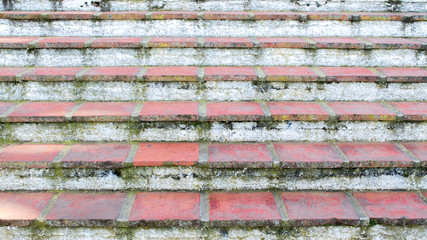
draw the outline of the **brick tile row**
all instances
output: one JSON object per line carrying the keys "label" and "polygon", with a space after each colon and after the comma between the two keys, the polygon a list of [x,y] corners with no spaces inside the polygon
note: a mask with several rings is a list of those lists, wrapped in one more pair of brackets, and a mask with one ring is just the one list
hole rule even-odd
{"label": "brick tile row", "polygon": [[92,67],[88,68],[82,67],[43,67],[27,68],[17,67],[13,68],[7,67],[0,68],[0,81],[113,81],[298,81],[313,82],[317,81],[328,82],[427,82],[427,70],[422,68],[374,68],[352,67],[286,67],[282,66],[278,67],[203,67],[175,66],[173,67]]}
{"label": "brick tile row", "polygon": [[412,167],[427,166],[427,142],[381,143],[366,143],[352,142],[332,143],[325,142],[321,143],[293,143],[253,144],[242,143],[238,144],[222,144],[216,143],[199,145],[199,143],[141,143],[137,144],[119,143],[83,144],[66,145],[62,144],[22,144],[5,146],[0,152],[0,168],[47,168],[52,167],[79,168],[83,167],[106,168],[165,166],[188,166],[195,165],[203,167],[220,168],[271,168],[275,167],[288,168],[353,168]]}
{"label": "brick tile row", "polygon": [[413,39],[407,38],[360,38],[338,37],[312,37],[308,38],[294,37],[243,38],[215,37],[196,38],[192,37],[104,37],[100,38],[84,37],[0,37],[0,48],[26,48],[24,49],[33,48],[134,48],[193,48],[199,47],[212,48],[296,48],[324,49],[326,48],[341,49],[425,49],[427,45],[427,38],[417,38]]}
{"label": "brick tile row", "polygon": [[[426,191],[419,195],[413,192],[362,192],[354,193],[332,192],[287,192],[275,193],[265,192],[235,193],[215,192],[211,193],[177,192],[158,192],[118,193],[79,193],[65,192],[60,194],[48,193],[0,193],[0,225],[26,226],[37,220],[52,226],[112,226],[116,225],[127,226],[196,226],[200,225],[226,227],[233,225],[248,226],[309,226],[332,225],[347,225],[366,226],[370,221],[375,224],[422,225],[427,223],[427,205],[423,198],[427,197]],[[202,201],[202,193],[206,196],[206,200]]]}
{"label": "brick tile row", "polygon": [[378,12],[288,12],[248,12],[244,11],[236,12],[205,11],[200,12],[192,11],[177,11],[129,12],[80,12],[76,11],[68,12],[49,12],[45,11],[39,12],[24,11],[12,12],[0,12],[0,18],[18,20],[163,20],[172,19],[195,20],[201,19],[206,20],[298,20],[302,21],[313,20],[329,20],[352,21],[374,21],[378,20],[399,21],[409,22],[416,21],[427,21],[427,13],[400,13]]}
{"label": "brick tile row", "polygon": [[[338,121],[427,121],[427,102],[392,102],[388,103],[368,102],[329,102],[325,103],[313,102],[212,102],[205,103],[191,102],[146,102],[142,103],[128,102],[86,102],[81,104],[70,102],[28,102],[22,103],[0,102],[0,122],[62,122],[69,121],[82,122],[101,121],[105,122],[146,121]],[[206,115],[200,113],[199,109],[206,113]]]}

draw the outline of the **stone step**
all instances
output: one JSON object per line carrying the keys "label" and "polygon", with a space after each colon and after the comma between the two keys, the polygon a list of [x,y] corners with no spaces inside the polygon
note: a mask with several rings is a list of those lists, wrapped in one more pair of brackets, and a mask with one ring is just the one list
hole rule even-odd
{"label": "stone step", "polygon": [[228,142],[311,141],[427,141],[427,102],[394,102],[388,103],[366,102],[249,102],[135,102],[80,103],[66,102],[28,102],[24,103],[2,102],[0,118],[2,122],[0,133],[3,142],[28,142],[103,141],[205,141]]}
{"label": "stone step", "polygon": [[0,10],[31,11],[148,11],[166,10],[179,11],[278,11],[365,11],[369,12],[374,11],[399,12],[411,11],[414,12],[427,12],[427,7],[423,0],[404,0],[398,1],[376,0],[349,0],[345,1],[337,0],[323,1],[305,0],[297,1],[287,0],[283,1],[271,0],[256,0],[252,1],[238,0],[231,1],[215,0],[200,1],[178,0],[156,1],[144,1],[110,0],[109,1],[95,0],[90,1],[84,0],[28,0],[24,1],[12,0],[5,0],[0,6]]}
{"label": "stone step", "polygon": [[253,12],[197,12],[193,11],[177,12],[170,11],[152,12],[105,12],[101,13],[93,12],[22,12],[0,12],[0,36],[44,36],[131,37],[224,37],[264,37],[268,36],[281,37],[298,37],[302,36],[311,37],[321,36],[326,37],[427,37],[427,13],[393,13],[377,12],[373,13],[365,12]]}
{"label": "stone step", "polygon": [[241,193],[215,192],[209,193],[181,192],[93,193],[67,192],[58,193],[50,192],[30,193],[26,192],[20,193],[0,193],[2,210],[0,214],[2,226],[25,227],[33,225],[52,227],[125,227],[133,229],[139,227],[195,227],[199,229],[205,227],[217,228],[244,227],[282,227],[287,228],[317,226],[347,226],[372,227],[376,225],[390,225],[425,226],[427,218],[426,192],[355,192],[249,192]]}
{"label": "stone step", "polygon": [[193,191],[291,190],[365,191],[372,190],[427,190],[427,142],[370,143],[350,142],[328,143],[265,143],[247,144],[192,143],[167,143],[145,142],[143,143],[130,143],[32,144],[7,145],[0,149],[0,191],[15,191],[20,190],[33,191],[70,190],[101,191],[116,190],[125,191]]}
{"label": "stone step", "polygon": [[365,68],[343,67],[219,67],[93,67],[89,68],[79,67],[38,67],[36,68],[0,68],[0,101],[160,101],[251,101],[255,100],[276,101],[315,101],[319,100],[332,101],[427,101],[427,70],[420,68]]}
{"label": "stone step", "polygon": [[426,38],[413,39],[401,38],[243,38],[101,38],[79,37],[1,37],[0,42],[0,66],[139,66],[143,65],[152,66],[158,65],[169,66],[173,65],[238,66],[273,66],[288,65],[299,66],[303,65],[334,66],[372,66],[389,67],[416,66],[423,67],[427,65],[426,50]]}

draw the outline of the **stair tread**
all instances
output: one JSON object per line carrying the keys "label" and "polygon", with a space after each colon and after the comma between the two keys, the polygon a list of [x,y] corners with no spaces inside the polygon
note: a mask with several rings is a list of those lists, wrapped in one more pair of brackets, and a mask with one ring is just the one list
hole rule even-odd
{"label": "stair tread", "polygon": [[422,199],[427,197],[427,191],[419,194],[412,192],[359,192],[355,193],[341,192],[254,192],[238,193],[214,192],[210,193],[184,192],[90,193],[69,192],[57,193],[46,192],[32,193],[24,192],[18,193],[0,193],[0,202],[3,209],[0,213],[1,225],[26,226],[30,225],[36,220],[45,223],[49,226],[128,226],[132,227],[141,226],[211,226],[215,227],[246,226],[260,227],[265,226],[311,226],[336,225],[367,226],[370,220],[378,224],[405,225],[423,225],[427,220],[427,203]]}
{"label": "stair tread", "polygon": [[[147,102],[143,103],[129,102],[87,102],[80,104],[69,102],[27,102],[19,104],[12,104],[8,102],[0,102],[0,117],[3,122],[59,122],[72,121],[85,122],[98,121],[115,122],[138,121],[207,121],[226,121],[261,121],[265,120],[272,121],[327,121],[331,120],[350,121],[427,121],[427,102],[392,102],[388,103],[368,102],[328,102],[324,104],[317,102],[212,102],[205,103],[193,102]],[[206,115],[199,111],[199,107],[205,109]]]}
{"label": "stair tread", "polygon": [[33,68],[17,67],[0,67],[0,81],[74,81],[78,80],[87,81],[184,81],[258,81],[266,80],[267,81],[322,82],[395,82],[427,82],[427,70],[422,68],[393,68],[336,67],[296,67],[280,66],[270,67],[266,66],[256,67],[216,67],[161,66],[157,67],[37,67]]}
{"label": "stair tread", "polygon": [[347,168],[401,168],[427,166],[427,142],[419,142],[385,143],[373,142],[369,143],[353,142],[327,143],[329,142],[307,143],[288,142],[271,144],[261,143],[235,143],[231,144],[186,142],[176,143],[142,142],[144,143],[84,143],[67,145],[63,144],[12,144],[0,149],[0,167],[5,169],[10,168],[50,168],[54,167],[71,168],[109,168],[169,166],[190,166],[216,168]]}
{"label": "stair tread", "polygon": [[285,12],[263,11],[134,11],[112,12],[67,11],[52,12],[46,11],[5,11],[0,13],[0,18],[6,19],[23,20],[91,20],[95,19],[102,20],[160,20],[175,19],[196,20],[200,19],[207,20],[305,20],[319,20],[364,21],[381,20],[398,21],[408,21],[408,16],[413,21],[427,21],[427,13],[405,12],[394,13],[388,12]]}
{"label": "stair tread", "polygon": [[426,46],[427,38],[375,37],[365,37],[361,38],[347,37],[312,37],[308,38],[294,37],[260,37],[256,38],[238,37],[206,37],[202,38],[188,37],[103,37],[96,38],[92,37],[0,37],[0,48],[7,49],[21,49],[34,48],[38,49],[87,48],[169,48],[257,48],[288,48],[321,49],[424,49]]}

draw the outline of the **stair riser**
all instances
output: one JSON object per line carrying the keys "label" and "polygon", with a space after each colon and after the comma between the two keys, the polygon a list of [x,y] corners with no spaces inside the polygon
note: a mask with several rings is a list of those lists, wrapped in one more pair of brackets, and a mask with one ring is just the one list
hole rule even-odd
{"label": "stair riser", "polygon": [[77,82],[24,82],[16,83],[6,82],[0,83],[0,101],[196,101],[200,100],[211,101],[251,101],[255,100],[274,101],[316,101],[320,100],[329,101],[427,101],[427,83],[376,83],[358,82],[350,83],[342,82],[338,83],[290,82],[261,82],[227,81],[213,82],[206,82]]}
{"label": "stair riser", "polygon": [[235,37],[259,37],[272,36],[281,37],[304,36],[310,37],[321,36],[327,37],[331,36],[348,37],[427,37],[427,22],[425,21],[410,23],[404,23],[400,21],[363,21],[359,22],[341,21],[310,21],[304,22],[287,20],[285,21],[273,21],[269,20],[259,21],[241,21],[213,20],[209,21],[195,20],[127,21],[113,21],[109,20],[99,21],[68,20],[66,21],[30,21],[10,20],[2,19],[0,22],[0,36],[101,36],[138,37],[142,36],[155,37],[163,37],[167,36],[176,37],[220,37],[224,36]]}
{"label": "stair riser", "polygon": [[13,10],[20,11],[24,10],[45,11],[57,10],[60,11],[122,11],[145,10],[197,10],[222,11],[251,11],[255,10],[274,11],[337,11],[338,8],[341,11],[401,11],[405,12],[410,11],[427,12],[427,7],[423,1],[411,0],[404,0],[397,3],[390,3],[386,0],[370,1],[352,0],[342,1],[334,0],[329,2],[308,0],[298,1],[277,1],[273,0],[261,1],[247,1],[239,0],[235,1],[231,4],[227,1],[216,0],[204,1],[173,0],[163,1],[124,1],[118,0],[106,1],[98,7],[91,5],[90,1],[82,0],[66,0],[62,1],[42,0],[31,0],[21,1],[11,0],[12,4],[0,5],[0,10]]}
{"label": "stair riser", "polygon": [[340,122],[335,124],[328,122],[306,122],[289,121],[281,123],[261,122],[207,123],[200,124],[194,123],[166,122],[160,123],[28,123],[4,124],[0,125],[0,135],[3,140],[9,142],[63,142],[74,141],[78,142],[107,141],[202,141],[225,142],[309,141],[311,142],[328,141],[423,141],[427,141],[427,122],[404,122],[400,123],[388,122]]}
{"label": "stair riser", "polygon": [[139,49],[122,49],[115,48],[111,49],[37,49],[33,50],[5,49],[0,49],[0,66],[138,66],[142,65],[151,66],[161,65],[168,66],[186,65],[225,66],[256,66],[260,65],[271,66],[289,65],[294,66],[315,65],[322,66],[369,66],[400,67],[407,66],[414,67],[418,66],[423,67],[427,65],[427,55],[425,50],[400,49],[378,50],[315,49],[271,48],[248,49],[206,48],[161,48]]}
{"label": "stair riser", "polygon": [[21,227],[0,227],[0,237],[3,239],[16,239],[29,240],[41,238],[58,239],[156,239],[160,240],[177,239],[198,239],[202,238],[209,239],[243,239],[262,239],[271,240],[287,238],[294,239],[357,239],[363,236],[369,239],[383,239],[392,236],[397,239],[421,239],[427,235],[427,229],[423,226],[398,226],[375,225],[368,227],[338,226],[304,227],[300,227],[280,229],[270,228],[265,229],[261,228],[228,228],[224,229],[212,228],[187,228],[183,227],[169,228],[112,228],[96,227],[90,228],[79,227],[71,228],[45,227],[41,229],[30,227],[25,228]]}
{"label": "stair riser", "polygon": [[187,167],[152,167],[121,169],[61,169],[1,169],[0,174],[0,191],[15,191],[19,190],[32,191],[73,190],[87,190],[142,191],[211,191],[222,190],[226,191],[267,190],[287,190],[291,191],[312,190],[336,191],[347,190],[352,191],[367,190],[427,190],[427,178],[425,168],[366,168],[350,169],[346,168],[336,169],[216,169]]}

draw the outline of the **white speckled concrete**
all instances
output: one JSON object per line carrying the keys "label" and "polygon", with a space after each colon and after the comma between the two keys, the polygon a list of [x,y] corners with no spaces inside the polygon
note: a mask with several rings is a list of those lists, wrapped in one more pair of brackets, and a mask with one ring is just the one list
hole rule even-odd
{"label": "white speckled concrete", "polygon": [[127,21],[114,21],[110,20],[98,21],[71,20],[63,21],[21,21],[4,19],[0,19],[0,36],[89,36],[106,37],[110,36],[133,37],[146,36],[153,37],[157,36],[168,37],[260,37],[270,36],[273,37],[288,37],[301,36],[312,37],[319,36],[330,37],[334,36],[345,37],[421,37],[427,37],[427,22],[404,23],[400,21],[363,21],[359,22],[341,21],[310,21],[304,22],[288,20],[284,21],[273,21],[269,20],[255,21],[225,21],[211,20],[207,21],[197,20]]}
{"label": "white speckled concrete", "polygon": [[193,83],[166,82],[162,83],[146,82],[81,82],[77,83],[69,82],[24,82],[18,83],[0,82],[0,101],[197,101],[201,100],[210,101],[251,101],[255,100],[276,101],[316,101],[320,100],[329,101],[427,101],[427,83],[374,83],[358,82],[352,83],[344,82],[338,83],[286,82],[257,83],[237,81],[228,82],[224,81],[217,82]]}
{"label": "white speckled concrete", "polygon": [[77,191],[86,190],[113,191],[181,191],[185,190],[192,191],[247,191],[273,189],[277,189],[293,191],[308,191],[312,190],[333,191],[403,190],[427,190],[427,176],[421,177],[411,172],[407,177],[403,174],[374,174],[370,176],[351,176],[337,172],[335,177],[319,175],[315,177],[310,175],[310,169],[306,170],[308,177],[282,177],[287,174],[276,169],[271,172],[254,170],[251,174],[245,174],[246,170],[236,170],[231,173],[218,171],[212,176],[211,172],[203,168],[181,167],[165,167],[131,169],[135,173],[128,179],[116,176],[109,170],[102,170],[106,173],[88,174],[82,169],[76,169],[74,178],[64,177],[54,177],[44,169],[0,169],[0,191],[7,191],[13,190],[40,191],[63,190]]}
{"label": "white speckled concrete", "polygon": [[316,1],[312,0],[301,0],[295,1],[287,0],[283,1],[277,0],[212,0],[200,1],[178,0],[155,0],[151,1],[145,0],[112,0],[97,7],[90,4],[91,1],[85,0],[65,0],[61,1],[57,0],[12,0],[12,4],[4,5],[0,4],[0,10],[8,9],[19,10],[35,10],[39,11],[44,10],[77,11],[121,11],[144,10],[197,10],[220,11],[252,11],[256,10],[269,11],[401,11],[405,12],[410,11],[423,12],[427,12],[427,6],[423,0],[402,0],[400,4],[390,4],[385,0],[332,0],[327,2],[323,0]]}
{"label": "white speckled concrete", "polygon": [[48,123],[44,124],[28,123],[11,124],[7,129],[1,125],[0,133],[2,138],[17,142],[46,142],[69,141],[173,141],[196,141],[203,140],[219,142],[256,142],[279,141],[310,141],[314,142],[327,141],[375,141],[379,142],[390,141],[427,141],[427,122],[412,123],[408,122],[396,124],[388,122],[341,122],[337,124],[331,124],[324,122],[306,122],[290,121],[275,124],[274,127],[266,128],[255,122],[231,122],[231,127],[221,123],[213,123],[210,129],[183,123],[154,126],[148,126],[125,123],[74,123],[73,125]]}
{"label": "white speckled concrete", "polygon": [[[423,226],[396,226],[375,225],[368,227],[336,226],[300,227],[291,228],[277,229],[239,228],[230,228],[226,231],[218,229],[185,228],[181,227],[167,228],[131,228],[126,230],[130,231],[131,239],[140,240],[166,240],[177,239],[194,240],[198,239],[235,240],[245,239],[250,240],[255,240],[262,239],[269,240],[290,239],[294,240],[317,239],[326,240],[335,239],[344,240],[357,239],[363,236],[369,239],[397,239],[418,240],[427,235],[427,229]],[[125,239],[130,239],[125,237],[126,231],[122,231],[118,228],[86,228],[82,227],[64,228],[45,228],[42,230],[36,228],[0,227],[0,238],[11,240],[31,240],[37,238],[57,240],[79,239],[84,240]]]}
{"label": "white speckled concrete", "polygon": [[318,49],[319,50],[286,48],[233,49],[219,48],[166,48],[132,49],[115,48],[111,49],[39,49],[35,50],[15,49],[0,49],[0,66],[138,66],[142,65],[153,66],[157,65],[170,66],[177,65],[234,66],[255,66],[259,65],[268,66],[295,66],[308,65],[331,66],[391,66],[395,67],[412,66],[426,67],[427,63],[426,51],[406,49],[376,50]]}

